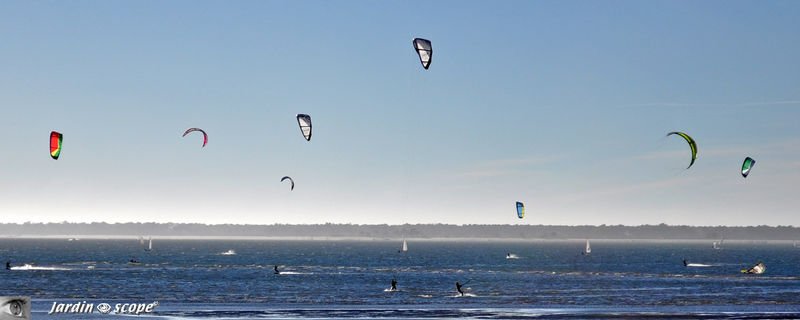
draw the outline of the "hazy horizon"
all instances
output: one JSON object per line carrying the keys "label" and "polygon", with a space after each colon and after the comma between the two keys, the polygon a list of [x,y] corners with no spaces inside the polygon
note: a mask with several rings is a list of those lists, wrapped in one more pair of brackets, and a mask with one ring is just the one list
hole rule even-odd
{"label": "hazy horizon", "polygon": [[767,224],[751,225],[698,225],[676,224],[657,223],[651,224],[541,224],[487,223],[465,223],[461,224],[457,223],[402,223],[398,224],[384,223],[343,223],[329,222],[307,223],[265,223],[261,224],[247,223],[215,223],[193,222],[178,222],[170,221],[166,222],[144,221],[119,221],[115,222],[101,221],[90,221],[86,222],[74,221],[25,221],[21,222],[12,222],[0,223],[0,225],[7,224],[15,224],[19,225],[28,224],[127,224],[145,224],[168,225],[176,225],[180,224],[191,225],[196,224],[200,225],[217,226],[229,225],[240,226],[273,226],[278,225],[301,226],[330,225],[378,226],[383,225],[389,226],[422,225],[436,225],[459,226],[483,225],[490,226],[528,226],[551,227],[611,227],[618,226],[629,227],[652,226],[662,226],[679,227],[683,226],[697,228],[720,227],[739,228],[768,226],[769,227],[783,227],[800,228],[800,226],[796,226],[791,224],[783,225],[771,225]]}
{"label": "hazy horizon", "polygon": [[277,224],[273,225],[233,225],[181,224],[148,224],[136,223],[114,224],[98,223],[88,224],[84,223],[8,224],[0,224],[0,236],[11,237],[34,237],[57,238],[66,236],[96,238],[167,237],[192,238],[236,238],[323,239],[328,238],[355,239],[536,239],[698,239],[723,243],[725,239],[752,240],[800,240],[800,228],[785,226],[730,227],[722,226],[705,227],[654,225],[628,226],[555,226],[529,225],[462,225],[440,224],[371,225],[335,224],[294,225]]}

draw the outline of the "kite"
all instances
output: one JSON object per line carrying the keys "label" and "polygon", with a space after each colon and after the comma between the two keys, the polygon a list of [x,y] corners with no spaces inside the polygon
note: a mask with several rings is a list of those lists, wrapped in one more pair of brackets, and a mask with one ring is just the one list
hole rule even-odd
{"label": "kite", "polygon": [[691,149],[692,155],[691,161],[689,165],[686,169],[688,169],[692,166],[695,161],[697,157],[697,146],[695,142],[691,137],[686,134],[682,132],[671,132],[666,135],[669,136],[673,134],[676,134],[684,138],[689,144]]}
{"label": "kite", "polygon": [[431,42],[428,40],[420,38],[414,38],[413,43],[414,47],[418,54],[422,65],[424,69],[428,69],[431,63],[433,51]]}
{"label": "kite", "polygon": [[282,183],[285,180],[289,180],[291,184],[291,189],[289,190],[293,190],[293,189],[295,185],[295,184],[292,178],[288,176],[284,176],[281,180]]}
{"label": "kite", "polygon": [[524,204],[520,202],[516,202],[516,205],[518,218],[522,219],[524,216],[525,212],[524,208]]}
{"label": "kite", "polygon": [[184,137],[191,132],[198,131],[202,133],[204,138],[203,144],[202,147],[205,147],[206,143],[207,145],[208,137],[205,131],[199,128],[190,128],[184,132],[183,137]]}
{"label": "kite", "polygon": [[311,118],[309,115],[305,114],[297,114],[296,118],[302,133],[304,137],[309,142],[311,138],[312,130]]}
{"label": "kite", "polygon": [[744,178],[746,178],[751,170],[755,163],[755,162],[756,161],[749,157],[746,157],[742,165],[741,173]]}
{"label": "kite", "polygon": [[63,138],[62,134],[55,131],[52,131],[50,135],[50,154],[53,159],[56,160],[58,159],[62,149]]}

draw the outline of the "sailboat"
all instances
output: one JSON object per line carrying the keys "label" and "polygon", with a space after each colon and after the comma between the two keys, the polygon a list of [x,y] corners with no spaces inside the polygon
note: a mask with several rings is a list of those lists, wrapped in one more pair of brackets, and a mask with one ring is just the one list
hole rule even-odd
{"label": "sailboat", "polygon": [[718,250],[722,249],[722,244],[724,240],[724,238],[719,241],[714,241],[712,244],[713,249]]}
{"label": "sailboat", "polygon": [[404,238],[403,240],[402,249],[398,252],[406,252],[408,251],[407,244],[406,240]]}
{"label": "sailboat", "polygon": [[152,238],[149,238],[149,243],[148,248],[145,249],[145,251],[152,251]]}
{"label": "sailboat", "polygon": [[582,253],[585,255],[589,255],[591,252],[591,248],[589,240],[587,238],[586,243],[586,247],[584,252]]}

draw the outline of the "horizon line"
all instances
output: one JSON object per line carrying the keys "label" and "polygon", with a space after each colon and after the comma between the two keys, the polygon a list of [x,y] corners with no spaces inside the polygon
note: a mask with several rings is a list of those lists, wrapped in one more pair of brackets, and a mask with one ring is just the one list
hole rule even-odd
{"label": "horizon line", "polygon": [[574,225],[569,225],[565,224],[559,225],[531,224],[466,224],[444,223],[431,223],[379,224],[340,223],[328,222],[311,224],[305,223],[296,224],[290,223],[252,224],[216,223],[186,222],[136,222],[132,221],[126,222],[106,222],[102,221],[84,222],[70,222],[65,220],[57,222],[34,222],[30,221],[22,222],[12,222],[0,223],[0,225],[53,224],[84,224],[88,225],[95,224],[145,224],[168,225],[194,225],[217,226],[309,226],[332,225],[378,226],[424,226],[428,225],[433,226],[437,225],[454,226],[506,226],[549,227],[633,227],[656,226],[679,227],[695,227],[699,228],[718,227],[743,228],[752,227],[767,227],[778,228],[783,227],[796,228],[800,228],[800,226],[788,225],[768,225],[764,224],[760,225],[697,225],[675,224],[660,223],[654,224],[624,225],[626,224]]}

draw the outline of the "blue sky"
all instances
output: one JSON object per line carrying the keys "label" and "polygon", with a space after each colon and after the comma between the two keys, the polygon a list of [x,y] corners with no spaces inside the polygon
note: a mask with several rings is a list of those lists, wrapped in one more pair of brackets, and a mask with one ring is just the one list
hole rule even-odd
{"label": "blue sky", "polygon": [[[796,189],[800,182],[800,3],[793,1],[257,1],[0,1],[0,160],[0,209],[7,222],[108,221],[232,223],[406,223],[579,224],[795,225],[800,201]],[[434,52],[431,68],[423,71],[410,42],[415,36],[432,40]],[[64,148],[59,161],[51,160],[46,150],[50,130],[64,133]],[[697,141],[699,150],[696,164],[688,170],[689,147],[679,136],[663,137],[670,131],[685,131]],[[310,113],[314,125],[312,141],[305,142],[294,118],[297,113]],[[201,149],[201,136],[180,136],[188,127],[201,127],[210,135],[207,147]],[[757,160],[747,180],[738,174],[745,155]],[[516,219],[514,201],[525,202],[528,214],[524,220]],[[292,175],[297,185],[293,192],[279,178]]]}

